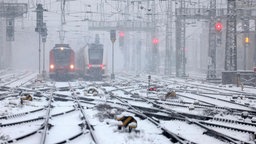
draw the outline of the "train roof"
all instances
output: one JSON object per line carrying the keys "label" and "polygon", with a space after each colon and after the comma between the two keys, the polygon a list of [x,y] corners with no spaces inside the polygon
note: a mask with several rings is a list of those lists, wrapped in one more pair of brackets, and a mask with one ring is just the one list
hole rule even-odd
{"label": "train roof", "polygon": [[92,43],[90,44],[89,45],[89,49],[103,49],[103,44]]}
{"label": "train roof", "polygon": [[70,48],[69,44],[55,44],[54,48],[59,47],[61,47]]}

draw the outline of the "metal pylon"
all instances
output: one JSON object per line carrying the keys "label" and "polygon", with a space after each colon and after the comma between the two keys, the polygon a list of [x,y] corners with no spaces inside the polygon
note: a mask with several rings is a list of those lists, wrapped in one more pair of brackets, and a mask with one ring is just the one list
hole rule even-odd
{"label": "metal pylon", "polygon": [[60,43],[63,44],[64,42],[65,36],[65,32],[63,28],[63,25],[67,24],[66,23],[65,15],[65,11],[66,5],[68,1],[75,1],[73,0],[57,0],[60,2],[61,16],[60,30],[59,33]]}
{"label": "metal pylon", "polygon": [[176,19],[176,75],[177,77],[181,77],[186,76],[185,66],[186,66],[185,49],[185,21],[186,23],[185,14],[185,0],[181,0],[180,3],[180,11],[181,15],[177,16]]}
{"label": "metal pylon", "polygon": [[[125,43],[123,47],[125,48],[123,48],[124,50],[124,58],[125,56],[124,62],[124,66],[125,70],[129,70],[130,68],[130,54],[131,56],[129,46],[127,45],[129,42],[129,37],[128,39],[129,33],[130,32],[126,31],[126,35],[128,35],[123,39],[125,39]],[[127,21],[129,20],[129,15],[126,14],[129,14],[130,13],[130,9],[129,4],[130,6],[130,0],[127,0],[126,7],[125,5],[125,10],[126,16],[125,14],[124,16],[124,20]]]}
{"label": "metal pylon", "polygon": [[[242,20],[243,36],[243,45],[244,49],[243,47],[244,57],[243,55],[244,59],[243,68],[245,70],[247,70],[247,51],[249,48],[250,40],[249,33],[250,29],[249,27],[250,23],[249,21],[250,19],[249,14],[250,16],[250,12],[251,11],[247,10],[242,11],[244,12],[244,17],[242,18],[243,22]],[[249,39],[247,43],[245,40],[247,38]]]}
{"label": "metal pylon", "polygon": [[63,28],[63,26],[65,23],[65,10],[66,0],[62,0],[60,1],[61,3],[60,7],[61,5],[61,27],[59,33],[60,43],[64,44],[63,43],[65,38],[65,32]]}
{"label": "metal pylon", "polygon": [[[151,57],[152,62],[151,67],[151,72],[156,73],[158,72],[159,59],[158,52],[158,44],[152,44],[152,49],[151,47],[152,51],[151,50],[152,54],[151,52],[152,59]],[[153,29],[151,33],[151,39],[152,41],[155,37],[156,39],[156,0],[153,0],[151,4],[152,10],[152,15],[151,20],[154,26],[153,25]]]}
{"label": "metal pylon", "polygon": [[[4,37],[3,35],[0,35],[0,69],[4,68],[5,67],[5,63],[4,58],[5,60],[5,53],[4,55],[5,50],[4,47],[5,49],[4,44],[4,39],[3,41]],[[4,28],[2,18],[0,18],[1,19],[0,24],[0,33],[3,33]]]}
{"label": "metal pylon", "polygon": [[237,69],[237,46],[236,29],[236,25],[237,23],[236,18],[237,20],[236,11],[236,0],[228,0],[227,9],[227,26],[226,24],[227,29],[226,38],[225,55],[225,70],[228,71],[236,71]]}
{"label": "metal pylon", "polygon": [[209,13],[210,17],[209,24],[209,42],[208,55],[209,59],[208,62],[208,66],[207,79],[216,79],[216,32],[215,28],[216,18],[216,0],[210,0],[210,9]]}
{"label": "metal pylon", "polygon": [[166,40],[165,57],[165,75],[171,75],[172,58],[172,0],[168,0],[167,3],[167,16],[166,33]]}

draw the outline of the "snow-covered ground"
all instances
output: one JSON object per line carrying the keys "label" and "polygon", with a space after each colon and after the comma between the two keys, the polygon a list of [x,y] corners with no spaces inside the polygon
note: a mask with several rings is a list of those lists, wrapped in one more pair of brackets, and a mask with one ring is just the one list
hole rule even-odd
{"label": "snow-covered ground", "polygon": [[[183,84],[178,81],[184,82],[184,80],[176,79],[168,79],[164,78],[162,83],[158,83],[159,91],[147,92],[147,76],[143,77],[118,76],[117,81],[99,82],[87,82],[83,81],[65,82],[51,82],[53,81],[42,82],[28,81],[36,77],[36,74],[22,75],[22,78],[14,81],[8,85],[10,89],[9,91],[0,91],[0,97],[4,97],[10,94],[16,94],[17,96],[4,98],[0,102],[0,143],[13,140],[17,143],[41,143],[43,130],[42,127],[45,122],[50,97],[53,93],[53,99],[50,110],[49,129],[46,134],[46,143],[56,143],[64,141],[71,143],[86,143],[91,144],[97,142],[101,144],[139,144],[143,143],[148,144],[164,144],[173,142],[163,134],[163,128],[192,142],[203,144],[217,144],[228,143],[206,134],[207,130],[197,125],[176,119],[170,120],[158,119],[160,124],[156,125],[150,120],[141,117],[135,112],[142,112],[146,109],[159,110],[154,104],[155,102],[167,111],[188,114],[205,116],[209,112],[213,112],[211,116],[225,119],[245,121],[253,124],[251,120],[256,115],[251,115],[244,120],[238,115],[233,115],[225,110],[210,110],[210,105],[215,105],[220,107],[240,109],[246,111],[254,111],[249,107],[228,102],[232,97],[233,92],[227,90],[242,91],[238,88],[230,87],[221,88],[216,94],[206,94],[211,92],[204,89],[200,89],[200,85],[203,86],[209,85],[214,90],[219,87],[218,85],[206,84],[202,84],[199,82],[192,82],[195,86],[176,93],[180,95],[172,99],[162,100],[167,90],[176,88]],[[237,138],[244,142],[253,143],[253,137],[250,133],[245,133],[220,127],[206,126],[212,129],[231,137]],[[137,123],[136,131],[129,132],[127,128],[118,131],[118,125],[121,122],[116,120],[116,116],[131,116],[136,119]],[[212,120],[206,120],[206,122],[243,129],[256,132],[256,128],[251,126],[244,126],[227,122],[223,122]],[[18,89],[22,84],[23,94],[26,89],[33,95],[33,101],[25,101],[22,105],[20,101],[21,96],[14,89]],[[87,122],[89,122],[93,129],[91,132],[87,128],[83,126],[86,122],[83,117],[76,98],[79,100],[83,107],[82,111],[85,113]],[[245,97],[237,98],[237,103],[241,104],[248,103],[255,106],[255,99],[249,99]],[[246,95],[246,92],[250,93],[255,92],[253,88],[247,88],[243,91]],[[209,106],[207,109],[203,106],[197,107],[196,103],[204,103]],[[36,133],[22,139],[16,139],[32,132]],[[92,88],[96,89],[98,93],[90,93],[88,90]],[[155,114],[167,116],[168,114],[161,112],[155,112]],[[231,94],[231,97],[220,95],[224,93]],[[195,89],[199,93],[190,93]],[[40,89],[47,89],[49,90],[39,92]],[[29,121],[27,120],[39,118],[38,120]],[[139,107],[145,108],[144,110],[137,109]],[[94,139],[90,136],[93,131]],[[18,122],[20,124],[7,125]],[[131,110],[131,106],[137,107]],[[73,139],[74,135],[80,135]],[[3,77],[9,78],[8,73],[7,75]],[[206,97],[202,95],[205,92]],[[154,76],[160,79],[161,77]]]}

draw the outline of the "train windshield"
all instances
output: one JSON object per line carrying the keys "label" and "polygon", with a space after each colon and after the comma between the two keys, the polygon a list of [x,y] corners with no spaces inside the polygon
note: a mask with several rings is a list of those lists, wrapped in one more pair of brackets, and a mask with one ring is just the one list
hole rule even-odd
{"label": "train windshield", "polygon": [[59,49],[55,49],[54,51],[55,63],[57,65],[69,65],[70,57],[71,54],[71,50],[69,49],[62,49],[64,50]]}
{"label": "train windshield", "polygon": [[91,48],[93,49],[89,49],[89,63],[92,64],[102,64],[103,54],[103,49]]}

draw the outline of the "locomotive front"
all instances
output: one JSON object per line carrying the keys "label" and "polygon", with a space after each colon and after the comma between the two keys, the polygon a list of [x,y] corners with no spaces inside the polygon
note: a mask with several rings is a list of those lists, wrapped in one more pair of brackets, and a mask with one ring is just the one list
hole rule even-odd
{"label": "locomotive front", "polygon": [[102,80],[103,74],[105,73],[104,56],[104,52],[103,45],[101,44],[90,44],[88,50],[88,58],[89,62],[88,64],[87,73],[90,78],[90,79],[97,80]]}
{"label": "locomotive front", "polygon": [[73,78],[75,73],[75,67],[74,62],[75,64],[74,52],[69,46],[68,44],[56,44],[54,48],[50,51],[50,63],[49,74],[51,79],[58,80],[69,80]]}

